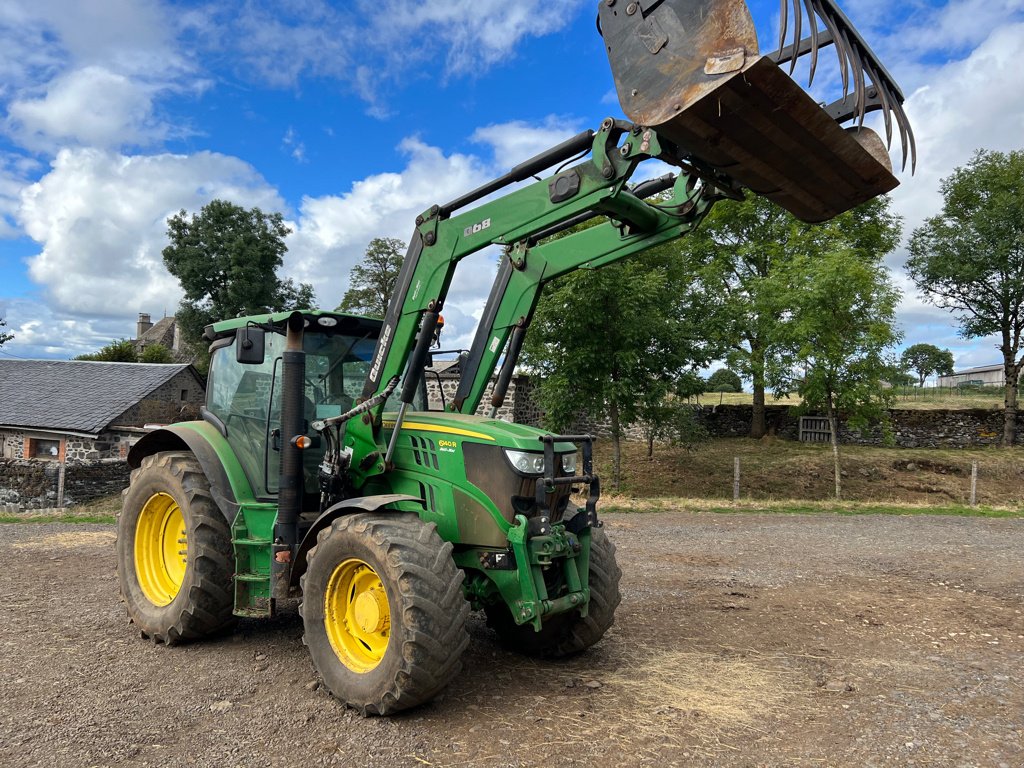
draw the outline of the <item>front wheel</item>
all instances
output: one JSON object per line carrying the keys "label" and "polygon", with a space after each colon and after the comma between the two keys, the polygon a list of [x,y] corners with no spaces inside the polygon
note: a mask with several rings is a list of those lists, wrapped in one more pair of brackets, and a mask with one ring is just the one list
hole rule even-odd
{"label": "front wheel", "polygon": [[195,456],[185,452],[163,452],[144,458],[141,467],[133,472],[118,520],[117,545],[117,568],[121,595],[126,603],[129,616],[145,637],[171,645],[221,632],[234,623],[232,590],[233,556],[228,524],[212,500],[208,481]]}
{"label": "front wheel", "polygon": [[451,543],[442,541],[434,524],[423,523],[415,514],[386,512],[342,517],[319,533],[317,542],[307,555],[308,567],[301,580],[304,639],[314,664],[330,693],[366,715],[394,713],[430,700],[459,672],[461,655],[470,640],[466,628],[469,606],[462,593],[463,572],[453,563]]}
{"label": "front wheel", "polygon": [[579,653],[597,643],[614,623],[614,613],[621,600],[619,589],[621,573],[615,558],[615,547],[603,530],[594,527],[591,534],[589,573],[590,598],[587,617],[582,617],[577,610],[551,616],[543,622],[541,630],[536,632],[531,624],[517,625],[505,602],[485,607],[488,625],[496,632],[499,642],[508,649],[527,655],[545,658],[559,658]]}

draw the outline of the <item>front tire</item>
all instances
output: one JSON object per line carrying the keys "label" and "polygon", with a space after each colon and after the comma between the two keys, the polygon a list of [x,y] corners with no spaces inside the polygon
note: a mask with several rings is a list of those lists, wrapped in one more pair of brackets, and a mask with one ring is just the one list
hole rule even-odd
{"label": "front tire", "polygon": [[488,625],[496,632],[499,642],[508,649],[530,656],[545,658],[559,658],[577,654],[596,644],[613,624],[615,611],[621,600],[619,589],[621,573],[615,558],[615,546],[602,529],[594,528],[591,533],[589,572],[590,601],[587,616],[582,618],[577,610],[552,616],[544,621],[539,632],[534,630],[532,624],[517,625],[504,602],[485,607]]}
{"label": "front tire", "polygon": [[430,700],[445,687],[461,668],[460,658],[469,641],[466,626],[470,606],[462,594],[463,573],[452,560],[452,544],[441,540],[435,525],[422,522],[415,514],[388,512],[380,514],[360,514],[342,517],[319,533],[316,544],[307,555],[308,568],[301,581],[303,595],[300,610],[304,623],[304,643],[308,646],[314,665],[330,693],[364,714],[390,714]]}
{"label": "front tire", "polygon": [[128,615],[145,637],[171,645],[221,632],[234,624],[232,587],[233,553],[228,524],[213,502],[208,481],[196,458],[188,452],[163,452],[144,458],[139,469],[132,472],[131,484],[124,494],[122,510],[118,519],[117,548],[117,568],[121,595],[127,605]]}

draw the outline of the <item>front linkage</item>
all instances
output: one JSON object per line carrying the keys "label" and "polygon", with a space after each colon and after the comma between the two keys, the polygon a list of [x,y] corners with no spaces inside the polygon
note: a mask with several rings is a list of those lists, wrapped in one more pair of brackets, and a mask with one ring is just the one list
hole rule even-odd
{"label": "front linkage", "polygon": [[[592,529],[602,527],[595,508],[601,492],[599,478],[593,471],[592,452],[593,438],[589,435],[547,435],[538,438],[544,443],[544,472],[537,481],[535,510],[531,516],[516,514],[516,524],[508,532],[508,549],[474,548],[455,553],[456,563],[467,571],[468,577],[463,589],[476,610],[499,601],[507,604],[516,625],[530,624],[539,633],[546,617],[577,610],[582,618],[587,616],[590,601],[589,572]],[[585,506],[560,522],[551,523],[548,498],[559,485],[586,486],[589,494]],[[583,475],[558,476],[554,446],[557,441],[581,443],[583,458]]]}

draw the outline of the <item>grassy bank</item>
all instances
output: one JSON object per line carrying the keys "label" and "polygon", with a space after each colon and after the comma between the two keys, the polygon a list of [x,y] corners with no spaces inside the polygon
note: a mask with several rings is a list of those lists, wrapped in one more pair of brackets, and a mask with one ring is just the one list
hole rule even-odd
{"label": "grassy bank", "polygon": [[90,523],[111,524],[116,522],[116,516],[121,507],[121,497],[119,493],[111,496],[96,500],[83,505],[56,510],[49,510],[38,513],[30,510],[23,513],[10,513],[0,514],[0,523]]}
{"label": "grassy bank", "polygon": [[[740,497],[743,502],[833,503],[833,470],[830,446],[766,438],[762,440],[737,438],[713,440],[691,452],[678,448],[657,445],[652,459],[646,457],[646,445],[628,442],[623,449],[623,479],[618,496],[630,499],[702,499],[706,503],[732,502],[734,458],[740,458]],[[914,505],[951,508],[968,507],[972,462],[978,462],[977,502],[980,506],[995,509],[1014,509],[1024,506],[1024,448],[932,449],[909,449],[860,446],[842,446],[843,501],[881,505]],[[611,493],[611,443],[600,439],[595,445],[597,469],[607,492]]]}

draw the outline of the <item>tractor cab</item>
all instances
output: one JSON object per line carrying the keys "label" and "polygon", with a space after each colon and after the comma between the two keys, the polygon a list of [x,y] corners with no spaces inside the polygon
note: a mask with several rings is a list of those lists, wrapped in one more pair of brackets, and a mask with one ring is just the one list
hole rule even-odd
{"label": "tractor cab", "polygon": [[[233,319],[208,327],[207,338],[212,338],[207,400],[202,418],[220,430],[232,448],[257,498],[273,500],[279,492],[283,382],[283,360],[286,343],[286,322],[292,312]],[[302,414],[303,434],[310,436],[311,444],[302,454],[306,510],[318,506],[317,471],[325,449],[311,424],[340,415],[353,407],[360,396],[381,328],[381,320],[323,311],[305,311],[301,346],[305,355]],[[414,407],[418,410],[426,410],[425,389],[421,384]]]}

